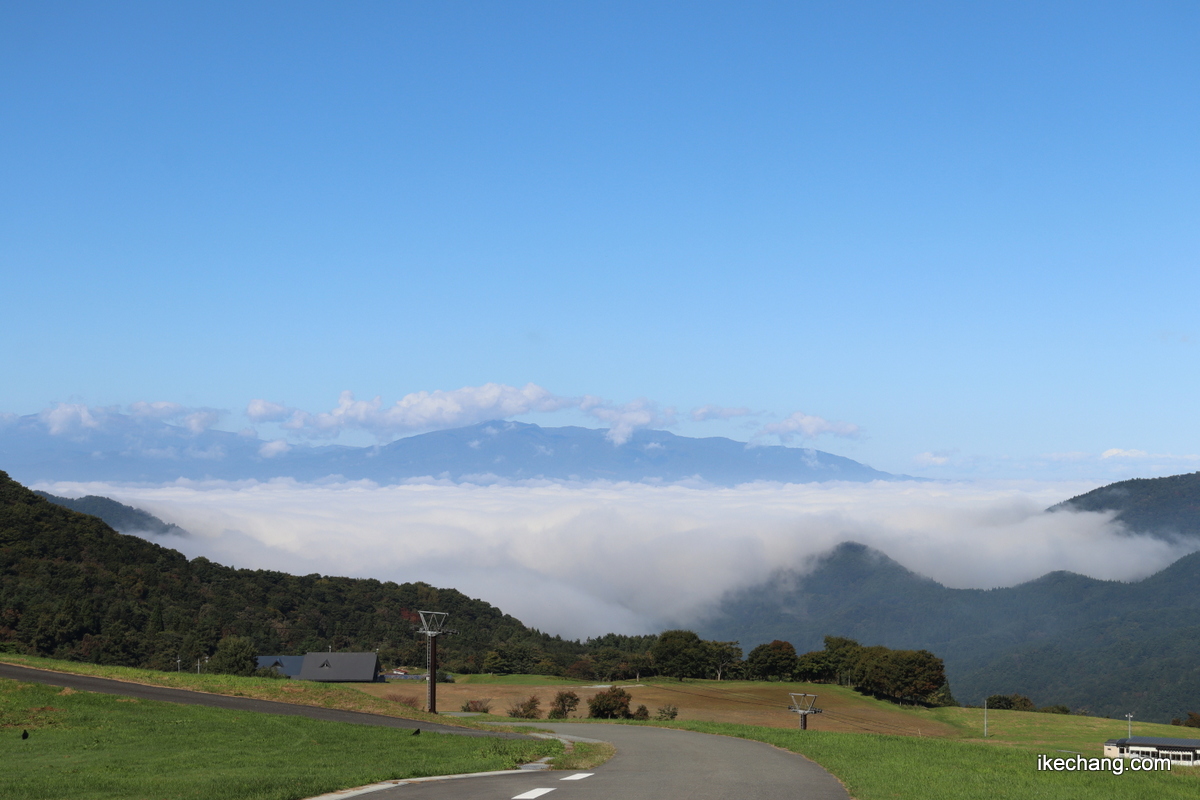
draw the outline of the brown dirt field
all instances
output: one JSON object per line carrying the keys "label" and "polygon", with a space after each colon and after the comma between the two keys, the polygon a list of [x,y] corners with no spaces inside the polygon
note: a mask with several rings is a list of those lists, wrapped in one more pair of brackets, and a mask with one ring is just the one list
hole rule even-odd
{"label": "brown dirt field", "polygon": [[[798,728],[798,716],[786,709],[790,702],[788,692],[806,692],[818,695],[816,706],[824,713],[809,716],[809,729],[849,732],[866,732],[918,736],[955,737],[961,735],[954,727],[932,719],[925,709],[897,706],[863,696],[847,688],[826,685],[725,681],[655,681],[641,685],[617,683],[632,695],[631,708],[644,703],[653,717],[658,708],[669,704],[678,707],[678,719],[748,724],[782,728]],[[509,705],[532,695],[540,697],[543,716],[556,692],[570,689],[581,697],[581,705],[575,716],[586,715],[586,700],[602,689],[593,685],[549,685],[467,684],[438,684],[438,706],[440,711],[458,711],[467,700],[491,698],[492,715],[504,716]],[[425,684],[414,681],[410,684],[358,684],[358,688],[380,698],[390,694],[418,698],[423,709],[425,700]]]}

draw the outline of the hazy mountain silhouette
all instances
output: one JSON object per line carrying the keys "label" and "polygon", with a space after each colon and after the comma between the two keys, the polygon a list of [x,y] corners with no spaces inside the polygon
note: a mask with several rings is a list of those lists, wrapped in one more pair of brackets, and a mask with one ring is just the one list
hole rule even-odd
{"label": "hazy mountain silhouette", "polygon": [[180,478],[237,480],[288,477],[311,482],[333,476],[392,484],[423,477],[479,482],[532,479],[672,482],[696,478],[713,484],[732,485],[759,480],[790,482],[891,480],[897,477],[846,458],[817,450],[778,446],[751,447],[728,438],[689,438],[662,431],[640,430],[620,446],[608,441],[605,430],[576,427],[544,428],[533,424],[497,421],[403,438],[386,445],[366,447],[297,445],[272,449],[257,437],[211,430],[195,433],[177,426],[112,414],[101,428],[53,434],[37,416],[22,417],[0,424],[0,464],[21,482],[89,480],[163,482]]}

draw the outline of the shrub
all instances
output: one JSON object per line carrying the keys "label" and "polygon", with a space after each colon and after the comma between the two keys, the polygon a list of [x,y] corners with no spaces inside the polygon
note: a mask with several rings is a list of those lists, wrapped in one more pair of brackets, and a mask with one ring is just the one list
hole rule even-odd
{"label": "shrub", "polygon": [[491,698],[482,698],[484,699],[468,700],[461,706],[461,711],[466,712],[489,713],[491,708]]}
{"label": "shrub", "polygon": [[1028,697],[1015,693],[1011,695],[993,695],[988,697],[986,701],[987,708],[991,709],[1000,710],[1033,711],[1037,709]]}
{"label": "shrub", "polygon": [[667,721],[676,719],[678,712],[677,707],[670,705],[666,705],[657,709],[656,719],[662,721]]}
{"label": "shrub", "polygon": [[630,717],[629,705],[632,698],[630,694],[623,689],[614,686],[598,693],[588,700],[589,717],[600,719],[626,719]]}
{"label": "shrub", "polygon": [[388,692],[383,695],[384,699],[418,710],[421,710],[421,702],[419,697],[415,695],[407,695],[396,692]]}
{"label": "shrub", "polygon": [[636,710],[631,714],[631,719],[639,721],[646,721],[650,719],[649,710],[644,704],[638,706]]}
{"label": "shrub", "polygon": [[284,674],[275,668],[258,668],[253,672],[253,677],[273,679],[288,679],[288,676]]}
{"label": "shrub", "polygon": [[257,651],[252,640],[248,637],[236,636],[227,636],[219,642],[216,652],[207,666],[207,671],[213,673],[247,676],[253,675],[257,668]]}
{"label": "shrub", "polygon": [[536,719],[540,717],[540,699],[535,695],[531,695],[527,700],[519,702],[515,702],[508,707],[507,714],[511,717],[525,719]]}
{"label": "shrub", "polygon": [[548,718],[553,719],[566,719],[577,708],[580,702],[579,696],[573,691],[558,691],[551,704]]}

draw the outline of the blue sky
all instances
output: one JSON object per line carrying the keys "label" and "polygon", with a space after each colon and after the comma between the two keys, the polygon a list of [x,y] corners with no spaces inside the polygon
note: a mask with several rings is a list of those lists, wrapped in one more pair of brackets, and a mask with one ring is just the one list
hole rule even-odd
{"label": "blue sky", "polygon": [[[601,397],[614,415],[638,409],[682,434],[779,441],[763,431],[798,412],[830,422],[826,433],[792,439],[890,471],[948,477],[1102,478],[1200,469],[1197,425],[1200,258],[1200,7],[1193,3],[303,3],[6,3],[0,6],[0,254],[5,300],[0,318],[0,412],[31,415],[65,402],[119,408],[156,401],[221,411],[220,426],[238,430],[253,399],[319,414],[335,407],[342,391],[388,406],[414,393],[534,383],[556,398]],[[566,410],[516,416],[539,424],[604,423],[568,402]],[[707,405],[751,410],[755,415],[695,423],[688,412]],[[362,441],[366,431],[349,427],[343,440]]]}

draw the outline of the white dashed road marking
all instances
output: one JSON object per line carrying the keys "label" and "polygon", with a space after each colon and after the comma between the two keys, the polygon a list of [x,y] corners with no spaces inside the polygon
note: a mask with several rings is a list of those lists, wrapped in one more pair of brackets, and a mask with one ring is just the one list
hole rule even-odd
{"label": "white dashed road marking", "polygon": [[595,773],[581,773],[561,778],[560,780],[567,781],[580,780],[584,779],[593,775]]}
{"label": "white dashed road marking", "polygon": [[533,800],[555,790],[554,788],[537,788],[515,796],[512,800]]}

